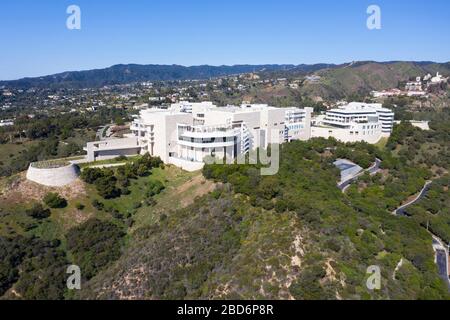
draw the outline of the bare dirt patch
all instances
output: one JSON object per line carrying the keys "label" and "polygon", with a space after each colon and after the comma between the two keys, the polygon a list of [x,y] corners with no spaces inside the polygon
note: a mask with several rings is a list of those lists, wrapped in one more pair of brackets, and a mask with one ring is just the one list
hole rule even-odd
{"label": "bare dirt patch", "polygon": [[12,204],[16,204],[33,201],[39,201],[49,192],[56,192],[66,199],[70,200],[86,194],[85,186],[83,182],[78,179],[69,185],[62,187],[49,187],[41,185],[26,179],[25,173],[20,173],[13,179],[6,183],[0,196],[1,200]]}
{"label": "bare dirt patch", "polygon": [[180,196],[179,200],[182,206],[185,207],[193,203],[195,198],[206,194],[215,190],[216,184],[213,182],[205,179],[202,175],[199,175],[194,177],[182,185],[175,189],[175,193]]}
{"label": "bare dirt patch", "polygon": [[56,218],[58,222],[63,228],[65,230],[67,230],[77,226],[83,223],[93,216],[93,213],[89,211],[81,211],[74,208],[58,214]]}

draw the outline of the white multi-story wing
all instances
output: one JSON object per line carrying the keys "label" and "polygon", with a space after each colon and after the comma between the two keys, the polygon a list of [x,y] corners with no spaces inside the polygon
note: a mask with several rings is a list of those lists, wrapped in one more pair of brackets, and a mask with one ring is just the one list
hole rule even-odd
{"label": "white multi-story wing", "polygon": [[338,108],[327,111],[325,117],[316,119],[315,123],[311,130],[312,137],[333,137],[344,142],[351,142],[364,141],[370,143],[375,143],[380,140],[382,136],[389,136],[392,131],[394,122],[394,114],[392,110],[383,108],[381,104],[374,103],[374,104],[353,102]]}

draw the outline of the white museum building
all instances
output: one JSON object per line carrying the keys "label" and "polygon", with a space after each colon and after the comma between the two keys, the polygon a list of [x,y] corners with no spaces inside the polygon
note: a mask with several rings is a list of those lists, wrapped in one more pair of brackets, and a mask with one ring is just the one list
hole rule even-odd
{"label": "white museum building", "polygon": [[93,142],[88,143],[86,148],[88,161],[107,159],[120,155],[142,154],[147,152],[151,155],[160,157],[163,162],[173,164],[190,171],[197,170],[203,167],[205,157],[224,158],[231,162],[238,156],[260,147],[265,149],[270,144],[279,144],[293,140],[309,140],[311,133],[311,120],[312,108],[277,108],[262,104],[243,104],[239,106],[218,107],[210,102],[192,103],[186,101],[171,105],[168,109],[152,108],[141,111],[138,118],[134,120],[130,128],[132,132],[127,138]]}
{"label": "white museum building", "polygon": [[148,153],[153,156],[159,156],[164,163],[173,164],[191,172],[202,168],[206,156],[230,161],[259,147],[264,148],[271,144],[279,144],[295,140],[307,140],[313,137],[334,138],[343,142],[354,142],[363,141],[376,144],[382,137],[388,137],[392,131],[394,122],[394,112],[389,109],[383,108],[381,104],[373,104],[354,102],[329,110],[324,114],[312,119],[313,108],[278,108],[263,104],[244,104],[237,106],[218,107],[211,102],[192,103],[183,101],[172,105],[168,108],[152,108],[141,110],[139,115],[133,122],[130,128],[132,133],[121,139],[113,139],[88,143],[85,149],[87,153],[86,160],[91,161],[110,159],[121,155],[125,156]]}
{"label": "white museum building", "polygon": [[337,108],[328,110],[325,115],[319,116],[313,119],[313,123],[311,127],[311,137],[322,137],[326,138],[333,137],[342,142],[355,142],[364,141],[370,143],[377,143],[383,137],[388,137],[392,131],[394,123],[394,112],[389,109],[383,108],[381,104],[374,103],[372,104],[366,103],[352,102]]}

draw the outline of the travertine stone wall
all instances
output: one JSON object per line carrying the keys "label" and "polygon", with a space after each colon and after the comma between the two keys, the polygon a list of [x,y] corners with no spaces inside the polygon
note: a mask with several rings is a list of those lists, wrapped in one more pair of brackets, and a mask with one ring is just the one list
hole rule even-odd
{"label": "travertine stone wall", "polygon": [[62,167],[56,168],[35,168],[32,163],[28,168],[27,175],[27,179],[46,186],[55,187],[60,187],[69,184],[78,178],[79,174],[79,169],[77,165],[71,164]]}

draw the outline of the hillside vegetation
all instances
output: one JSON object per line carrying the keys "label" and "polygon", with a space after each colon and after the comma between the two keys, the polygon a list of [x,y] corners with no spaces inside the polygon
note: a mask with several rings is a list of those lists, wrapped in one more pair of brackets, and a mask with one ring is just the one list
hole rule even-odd
{"label": "hillside vegetation", "polygon": [[[58,158],[57,138],[74,128],[78,121],[87,128],[100,119],[74,116],[63,128],[58,117],[40,119],[33,125],[22,124],[28,133],[41,140],[17,148],[18,155],[3,156],[0,175],[0,208],[0,297],[4,299],[337,299],[450,299],[448,289],[439,276],[432,248],[432,233],[446,241],[450,241],[449,219],[450,115],[447,98],[442,97],[442,105],[411,111],[408,98],[387,101],[396,107],[398,119],[430,119],[430,131],[423,131],[404,121],[395,127],[389,139],[375,146],[364,143],[344,144],[332,139],[313,139],[307,142],[295,141],[281,145],[280,171],[274,176],[260,176],[260,165],[206,165],[202,172],[187,173],[147,155],[102,162],[125,165],[109,168],[88,168],[93,164],[85,164],[80,180],[64,188],[47,188],[26,180],[22,171],[29,162],[46,158]],[[360,87],[378,86],[381,77],[400,78],[436,65],[401,63],[382,64],[365,63],[321,71],[321,81],[351,92]],[[377,158],[382,160],[380,171],[374,175],[363,175],[343,192],[336,187],[341,175],[332,163],[338,158],[346,158],[367,169]],[[66,267],[75,263],[82,268],[82,290],[70,291],[65,287]],[[433,180],[430,190],[422,201],[407,209],[406,216],[393,216],[394,209],[416,197],[428,180]],[[296,99],[306,99],[298,90],[277,87],[279,95],[264,94],[285,105]],[[370,265],[381,267],[381,290],[369,290],[366,285]],[[378,76],[367,77],[368,68],[379,68]],[[349,76],[344,86],[338,79]],[[258,95],[256,88],[251,94]]]}
{"label": "hillside vegetation", "polygon": [[[209,188],[210,183],[198,178],[199,174],[173,174],[174,168],[155,168],[160,162],[147,156],[132,160],[123,168],[86,170],[84,174],[86,192],[68,200],[65,208],[48,209],[42,205],[30,208],[26,202],[14,209],[8,205],[1,210],[0,222],[6,226],[0,238],[0,252],[4,258],[0,266],[0,288],[4,298],[53,299],[70,298],[109,299],[251,299],[449,299],[448,290],[438,275],[431,244],[431,235],[423,226],[423,215],[436,215],[431,226],[446,240],[447,211],[436,208],[435,198],[444,205],[448,200],[440,192],[449,188],[444,173],[448,170],[448,116],[443,112],[429,132],[421,131],[406,123],[396,127],[385,148],[359,143],[345,145],[334,140],[314,139],[307,142],[297,141],[281,145],[281,163],[279,173],[273,176],[260,176],[259,166],[243,165],[207,165],[202,172],[208,180],[216,183],[216,189]],[[382,171],[374,176],[364,176],[344,194],[336,187],[340,172],[332,165],[335,158],[346,157],[366,168],[377,158],[382,159]],[[427,179],[441,179],[422,209],[412,212],[412,218],[394,216],[391,212],[408,198],[418,193]],[[81,291],[69,291],[64,287],[66,266],[72,263],[82,266],[83,283]],[[367,268],[373,265],[379,266],[382,274],[381,289],[373,291],[366,288]],[[435,157],[422,157],[421,141],[434,146]],[[113,180],[120,193],[111,194],[103,189],[103,179]]]}
{"label": "hillside vegetation", "polygon": [[319,83],[306,83],[301,89],[302,94],[310,96],[319,96],[325,99],[337,99],[349,97],[353,95],[360,96],[364,96],[375,90],[383,90],[397,87],[400,82],[419,76],[423,76],[429,73],[435,74],[437,72],[444,74],[450,74],[450,63],[443,64],[429,63],[399,62],[386,63],[368,62],[359,62],[338,68],[326,69],[316,72],[321,78]]}
{"label": "hillside vegetation", "polygon": [[[332,104],[338,100],[345,99],[349,101],[365,101],[370,95],[371,91],[398,88],[402,89],[405,82],[418,76],[422,77],[429,73],[434,75],[437,71],[444,75],[450,75],[450,63],[414,62],[386,62],[382,63],[369,61],[367,62],[357,62],[341,65],[316,65],[317,69],[304,67],[300,69],[294,68],[283,70],[258,72],[262,80],[268,82],[263,84],[259,83],[250,83],[246,90],[230,94],[212,95],[213,100],[220,105],[233,104],[238,104],[244,101],[250,101],[254,103],[266,103],[279,107],[295,106],[312,107],[317,111],[324,111],[323,107],[320,103],[322,100]],[[426,106],[438,104],[442,104],[438,95],[434,95],[428,100],[419,102],[412,98],[400,97],[405,101],[410,100],[421,106]],[[286,79],[291,82],[296,82],[297,87],[290,87],[282,81],[278,83],[278,79]],[[318,76],[313,82],[307,78],[312,75]],[[441,93],[445,93],[444,87]]]}
{"label": "hillside vegetation", "polygon": [[[447,117],[443,114],[441,123],[435,123],[431,132],[423,132],[405,123],[397,126],[385,149],[360,143],[344,145],[333,140],[314,139],[308,142],[292,142],[281,146],[281,168],[276,176],[260,177],[258,166],[240,165],[207,165],[203,171],[205,177],[224,184],[211,193],[200,198],[184,209],[167,212],[143,228],[137,229],[121,257],[108,268],[91,279],[77,296],[81,298],[146,299],[209,299],[213,298],[246,299],[449,299],[447,288],[438,275],[433,253],[431,236],[417,219],[393,216],[392,211],[410,197],[418,193],[427,179],[435,179],[449,168],[444,153],[430,159],[422,159],[416,141],[423,139],[436,145],[441,152],[447,152]],[[336,186],[340,173],[331,163],[343,154],[365,168],[378,157],[383,160],[382,171],[374,176],[364,176],[344,194]],[[382,274],[381,290],[367,290],[367,268],[373,265],[379,266]],[[446,215],[435,212],[443,218],[434,222],[446,225]],[[439,186],[445,189],[446,180],[440,180]],[[408,151],[400,151],[406,146]]]}

